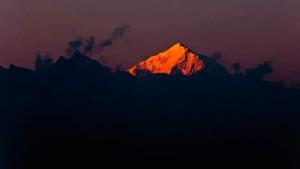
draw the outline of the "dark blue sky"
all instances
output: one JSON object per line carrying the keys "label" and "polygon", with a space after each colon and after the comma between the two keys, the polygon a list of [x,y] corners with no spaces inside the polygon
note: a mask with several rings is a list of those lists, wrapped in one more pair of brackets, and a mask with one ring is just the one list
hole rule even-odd
{"label": "dark blue sky", "polygon": [[122,24],[127,24],[132,27],[128,36],[114,46],[105,50],[103,54],[110,66],[121,64],[128,67],[140,60],[167,48],[176,42],[182,42],[194,50],[209,55],[220,50],[224,55],[222,62],[228,65],[234,62],[241,62],[244,67],[252,66],[266,59],[271,59],[275,66],[275,78],[299,82],[300,67],[300,50],[298,50],[300,43],[300,21],[299,0],[166,0],[58,0],[0,0],[0,65],[6,66],[12,63],[23,66],[32,66],[36,51],[48,52],[56,58],[63,53],[68,40],[78,37],[85,37],[93,35],[100,39],[108,36],[112,29]]}

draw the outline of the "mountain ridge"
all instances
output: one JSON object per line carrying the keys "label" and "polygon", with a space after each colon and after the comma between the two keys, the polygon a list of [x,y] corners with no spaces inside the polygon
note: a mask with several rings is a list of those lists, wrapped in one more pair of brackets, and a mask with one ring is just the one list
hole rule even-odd
{"label": "mountain ridge", "polygon": [[207,58],[198,54],[194,52],[182,43],[176,43],[168,49],[155,55],[151,56],[147,59],[138,63],[138,64],[128,69],[127,72],[134,76],[145,76],[148,74],[162,74],[173,75],[178,74],[186,76],[190,76],[194,74],[198,73],[204,70],[206,66]]}

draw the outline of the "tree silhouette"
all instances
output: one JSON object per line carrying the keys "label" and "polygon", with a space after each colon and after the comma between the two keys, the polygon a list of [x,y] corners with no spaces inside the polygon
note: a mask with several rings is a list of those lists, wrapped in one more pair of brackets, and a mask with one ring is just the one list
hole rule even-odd
{"label": "tree silhouette", "polygon": [[232,68],[234,72],[234,74],[239,74],[240,70],[241,70],[241,66],[240,63],[234,63],[232,66]]}
{"label": "tree silhouette", "polygon": [[82,53],[87,54],[88,54],[88,53],[93,51],[95,47],[95,37],[93,36],[91,37],[90,38],[86,40],[86,44],[84,48],[84,52]]}
{"label": "tree silhouette", "polygon": [[43,71],[50,67],[53,63],[53,59],[51,58],[49,54],[47,54],[44,56],[43,56],[39,53],[36,54],[35,65],[35,70],[38,71]]}
{"label": "tree silhouette", "polygon": [[272,70],[272,65],[270,61],[264,61],[264,63],[260,64],[258,64],[255,68],[251,69],[247,69],[246,72],[246,77],[250,78],[251,80],[258,81],[262,81],[266,74],[268,74],[272,73],[273,69]]}
{"label": "tree silhouette", "polygon": [[74,52],[78,50],[82,47],[83,43],[81,39],[75,39],[77,40],[73,40],[69,42],[68,41],[69,49],[68,47],[66,51],[69,56],[71,56],[75,53]]}

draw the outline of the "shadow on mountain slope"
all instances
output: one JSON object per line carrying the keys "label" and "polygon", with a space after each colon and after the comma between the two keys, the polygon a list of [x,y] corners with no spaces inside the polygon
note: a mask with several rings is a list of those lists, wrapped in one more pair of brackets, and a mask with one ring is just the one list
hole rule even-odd
{"label": "shadow on mountain slope", "polygon": [[14,168],[59,168],[64,165],[68,168],[82,166],[86,168],[90,166],[97,166],[109,161],[185,161],[197,161],[199,166],[222,167],[227,166],[243,168],[259,167],[270,168],[292,168],[299,164],[299,106],[300,90],[292,87],[286,87],[278,82],[270,82],[263,80],[265,75],[271,72],[271,64],[266,62],[242,73],[231,74],[221,67],[207,71],[188,77],[177,75],[172,76],[160,75],[149,75],[144,78],[138,79],[125,72],[111,72],[108,68],[76,51],[71,59],[61,58],[55,63],[49,64],[44,68],[34,71],[13,66],[8,69],[0,68],[0,103],[2,143],[2,164]]}

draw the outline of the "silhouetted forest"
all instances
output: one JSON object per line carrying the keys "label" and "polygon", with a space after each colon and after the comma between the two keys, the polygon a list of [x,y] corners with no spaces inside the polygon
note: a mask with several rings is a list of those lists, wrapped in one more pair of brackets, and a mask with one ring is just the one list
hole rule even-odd
{"label": "silhouetted forest", "polygon": [[109,68],[89,58],[77,51],[72,51],[73,56],[68,58],[62,57],[55,62],[49,58],[37,57],[35,71],[11,65],[8,69],[0,68],[0,73],[1,157],[0,164],[6,168],[27,168],[31,169],[40,168],[95,168],[111,161],[128,162],[144,161],[150,163],[162,161],[174,164],[180,161],[188,163],[193,162],[205,168],[223,167],[252,168],[299,168],[300,132],[300,92],[299,88],[283,86],[281,82],[271,82],[264,80],[264,76],[272,72],[272,65],[268,61],[242,72],[239,64],[233,64],[234,73],[229,72],[215,60],[206,61],[209,66],[201,73],[188,77],[177,75],[172,76],[162,75],[149,75],[144,78],[136,78],[123,71],[112,72]]}

